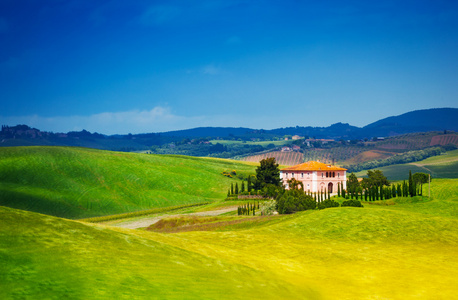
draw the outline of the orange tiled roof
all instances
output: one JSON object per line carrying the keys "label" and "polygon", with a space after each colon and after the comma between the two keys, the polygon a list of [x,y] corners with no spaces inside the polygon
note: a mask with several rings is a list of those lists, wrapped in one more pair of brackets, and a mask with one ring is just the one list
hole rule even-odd
{"label": "orange tiled roof", "polygon": [[319,171],[323,170],[325,171],[329,170],[338,171],[346,171],[347,169],[334,166],[329,164],[325,164],[320,162],[315,161],[311,161],[283,169],[280,170],[283,171]]}

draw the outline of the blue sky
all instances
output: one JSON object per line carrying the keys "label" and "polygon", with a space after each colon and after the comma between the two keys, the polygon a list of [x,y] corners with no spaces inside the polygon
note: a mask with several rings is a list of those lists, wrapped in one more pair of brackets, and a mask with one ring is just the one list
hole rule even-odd
{"label": "blue sky", "polygon": [[168,1],[1,0],[0,8],[0,123],[6,125],[26,124],[47,131],[62,132],[85,129],[106,134],[159,132],[205,126],[244,127],[267,129],[294,126],[328,126],[339,121],[361,127],[382,118],[419,109],[439,107],[458,107],[458,2],[454,1],[241,1],[234,0]]}

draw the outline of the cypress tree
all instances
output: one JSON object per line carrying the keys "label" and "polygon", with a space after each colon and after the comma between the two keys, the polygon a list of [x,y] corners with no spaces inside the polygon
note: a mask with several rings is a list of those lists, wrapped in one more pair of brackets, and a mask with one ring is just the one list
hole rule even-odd
{"label": "cypress tree", "polygon": [[400,182],[399,184],[398,182],[397,187],[396,196],[399,197],[403,196],[402,195],[402,190]]}
{"label": "cypress tree", "polygon": [[396,189],[394,184],[393,183],[391,190],[391,197],[396,197]]}
{"label": "cypress tree", "polygon": [[231,195],[234,195],[234,190],[233,183],[231,183]]}
{"label": "cypress tree", "polygon": [[384,200],[384,189],[382,184],[380,187],[380,200]]}
{"label": "cypress tree", "polygon": [[412,176],[412,172],[413,171],[409,170],[409,193],[410,197],[411,197],[415,196],[415,192],[414,187],[415,189],[413,182]]}
{"label": "cypress tree", "polygon": [[342,196],[341,195],[340,188],[340,183],[338,183],[338,197]]}
{"label": "cypress tree", "polygon": [[238,183],[236,183],[235,188],[235,194],[237,194],[238,196],[239,191],[238,187]]}
{"label": "cypress tree", "polygon": [[241,193],[244,193],[245,191],[245,186],[244,181],[242,181],[241,188]]}
{"label": "cypress tree", "polygon": [[247,179],[247,191],[250,192],[251,190],[251,175],[249,175]]}

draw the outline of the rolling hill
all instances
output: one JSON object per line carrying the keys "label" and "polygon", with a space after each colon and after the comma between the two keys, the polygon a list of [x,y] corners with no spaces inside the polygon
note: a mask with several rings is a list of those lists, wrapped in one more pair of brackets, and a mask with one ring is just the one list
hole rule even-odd
{"label": "rolling hill", "polygon": [[[376,168],[376,169],[381,170],[388,179],[396,181],[399,180],[407,180],[408,178],[409,171],[416,172],[429,173],[434,178],[458,178],[458,149],[453,151],[449,151],[442,155],[428,158],[420,161],[404,164],[400,164]],[[359,177],[363,177],[367,174],[367,170],[355,173]]]}
{"label": "rolling hill", "polygon": [[91,133],[85,130],[78,132],[59,133],[45,132],[24,125],[8,126],[2,126],[0,133],[0,147],[41,145],[54,146],[74,146],[119,151],[150,151],[152,147],[156,147],[174,143],[178,143],[186,139],[220,139],[231,138],[237,140],[251,141],[253,139],[259,139],[266,141],[282,138],[286,135],[296,135],[337,140],[342,139],[346,140],[394,136],[408,133],[438,131],[458,131],[458,108],[438,108],[413,111],[397,116],[393,116],[376,121],[361,128],[344,123],[336,123],[326,127],[300,126],[272,129],[268,130],[232,127],[203,127],[174,131],[138,134],[116,135],[109,136],[98,133]]}
{"label": "rolling hill", "polygon": [[178,156],[168,156],[104,151],[84,148],[60,147],[0,147],[0,205],[69,218],[81,218],[143,210],[153,208],[220,200],[225,198],[229,186],[234,179],[223,176],[221,172],[234,170],[240,175],[254,173],[255,165],[227,160]]}
{"label": "rolling hill", "polygon": [[458,181],[438,179],[433,182],[433,201],[422,197],[401,199],[389,206],[368,204],[363,208],[336,208],[298,213],[293,215],[278,216],[259,225],[212,231],[199,231],[164,234],[139,230],[123,229],[68,220],[0,206],[0,299],[26,298],[31,299],[65,298],[148,299],[396,299],[452,299],[457,295],[458,262],[455,257],[458,241]]}

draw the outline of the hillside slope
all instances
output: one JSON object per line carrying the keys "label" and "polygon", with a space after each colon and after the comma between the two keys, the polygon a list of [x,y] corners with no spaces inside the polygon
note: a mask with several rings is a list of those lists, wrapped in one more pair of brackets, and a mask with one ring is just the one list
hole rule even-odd
{"label": "hillside slope", "polygon": [[152,208],[220,200],[224,198],[233,179],[223,176],[221,172],[235,170],[239,173],[254,173],[254,166],[244,163],[218,159],[210,159],[180,156],[167,156],[113,152],[82,148],[60,147],[9,147],[0,149],[0,205],[23,209],[68,218],[79,218],[135,211]]}
{"label": "hillside slope", "polygon": [[420,132],[448,130],[458,131],[458,108],[437,108],[435,109],[428,109],[412,111],[398,116],[393,116],[386,118],[380,120],[363,127],[362,132],[366,135],[371,134],[374,136],[390,136],[407,133],[416,132]]}
{"label": "hillside slope", "polygon": [[0,299],[223,299],[231,299],[254,298],[248,295],[265,298],[273,298],[278,292],[291,300],[310,293],[304,288],[293,287],[290,283],[276,279],[275,274],[270,274],[236,263],[228,262],[166,244],[156,240],[156,235],[150,234],[146,237],[137,236],[133,230],[114,230],[100,226],[96,227],[74,221],[4,207],[0,207]]}
{"label": "hillside slope", "polygon": [[[409,171],[416,172],[429,173],[434,178],[458,178],[458,150],[452,150],[454,151],[449,151],[444,154],[438,156],[427,158],[427,159],[411,163],[399,164],[377,168],[375,169],[381,170],[388,179],[389,180],[407,180],[409,175]],[[366,169],[355,174],[359,177],[364,177],[367,173]]]}
{"label": "hillside slope", "polygon": [[276,217],[271,223],[226,231],[186,232],[174,234],[162,234],[138,230],[130,230],[82,223],[9,208],[0,208],[0,299],[16,298],[43,299],[54,298],[165,299],[454,299],[457,293],[458,263],[456,256],[458,241],[458,223],[457,180],[437,180],[433,185],[434,200],[430,201],[418,197],[401,199],[394,205],[387,206],[368,204],[363,208],[335,208]]}

